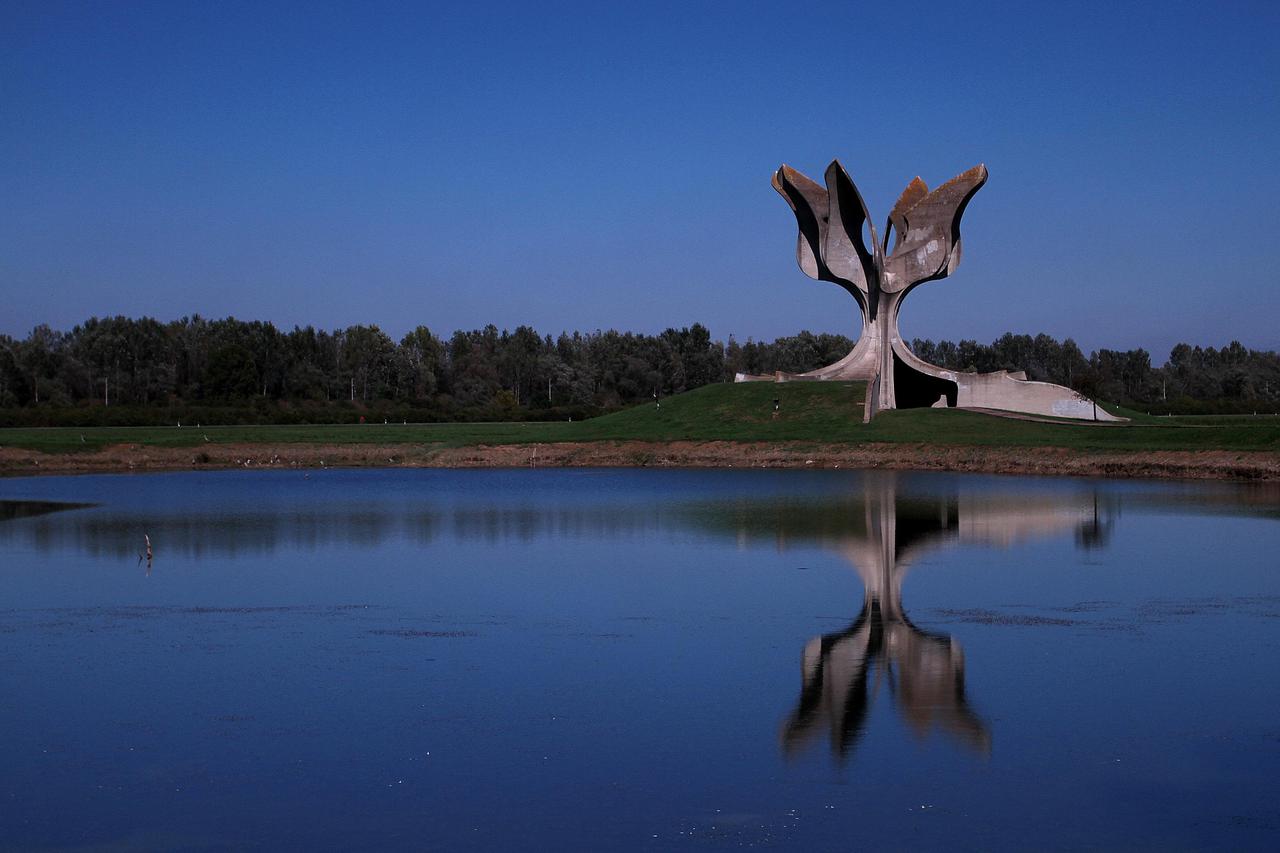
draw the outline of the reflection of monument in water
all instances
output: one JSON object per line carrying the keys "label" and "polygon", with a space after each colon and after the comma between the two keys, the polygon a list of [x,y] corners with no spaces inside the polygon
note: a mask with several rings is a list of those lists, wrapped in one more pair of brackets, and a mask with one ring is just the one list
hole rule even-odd
{"label": "reflection of monument in water", "polygon": [[806,644],[802,657],[802,690],[796,706],[781,728],[783,748],[790,755],[826,734],[835,755],[846,757],[862,732],[873,702],[883,691],[890,696],[899,715],[915,735],[922,738],[935,731],[982,754],[990,750],[990,728],[970,706],[965,688],[965,660],[959,644],[950,636],[921,629],[907,617],[902,601],[902,582],[911,564],[929,550],[963,543],[1004,547],[1028,539],[1075,533],[1077,542],[1092,547],[1102,543],[1111,526],[1100,518],[1094,493],[964,491],[921,495],[899,490],[898,476],[891,472],[866,472],[861,495],[807,506],[794,505],[781,512],[769,505],[739,505],[734,512],[739,535],[762,534],[771,527],[780,548],[798,542],[816,542],[846,558],[858,572],[864,587],[863,603],[855,619],[843,630],[816,637]]}

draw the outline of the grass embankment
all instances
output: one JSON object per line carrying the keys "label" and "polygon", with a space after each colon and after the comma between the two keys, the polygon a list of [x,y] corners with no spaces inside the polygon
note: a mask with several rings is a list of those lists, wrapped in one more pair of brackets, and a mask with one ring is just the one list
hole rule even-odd
{"label": "grass embankment", "polygon": [[209,445],[408,445],[446,448],[564,442],[786,442],[802,446],[879,443],[956,447],[1049,447],[1088,451],[1280,451],[1280,417],[1189,418],[1136,416],[1132,422],[1115,425],[1023,421],[958,410],[928,409],[885,412],[869,424],[862,424],[865,383],[749,383],[712,385],[662,400],[660,406],[649,404],[583,422],[318,425],[61,428],[20,428],[0,430],[0,447],[75,454],[117,445],[134,445],[159,448],[197,448]]}
{"label": "grass embankment", "polygon": [[[836,441],[861,440],[850,427],[861,427],[865,383],[716,384],[662,400],[660,406],[649,404],[586,421],[473,423],[231,426],[191,425],[163,427],[27,428],[0,429],[0,445],[56,453],[76,453],[124,443],[158,447],[198,447],[208,443],[235,444],[435,444],[443,447],[584,441],[674,441],[678,440],[777,441],[787,440]],[[781,401],[777,418],[773,413],[773,400]]]}

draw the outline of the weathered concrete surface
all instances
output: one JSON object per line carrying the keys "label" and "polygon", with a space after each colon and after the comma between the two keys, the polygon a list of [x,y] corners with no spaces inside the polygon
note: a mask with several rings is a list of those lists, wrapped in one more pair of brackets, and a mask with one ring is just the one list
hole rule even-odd
{"label": "weathered concrete surface", "polygon": [[[797,263],[808,277],[838,284],[852,295],[861,309],[862,334],[849,354],[830,366],[800,374],[736,375],[735,381],[866,380],[869,384],[866,419],[885,409],[936,406],[991,408],[1058,417],[1097,420],[1119,420],[1069,388],[1041,382],[1027,382],[1024,375],[1007,373],[985,374],[955,372],[927,363],[915,356],[900,334],[898,316],[903,298],[918,285],[946,277],[958,267],[961,258],[960,221],[967,204],[987,180],[986,166],[978,165],[931,191],[918,176],[909,183],[889,214],[881,243],[859,191],[837,159],[825,170],[825,188],[785,164],[774,174],[772,184],[792,209],[798,224]],[[864,237],[864,227],[870,236],[870,246]]]}
{"label": "weathered concrete surface", "polygon": [[969,373],[956,373],[956,380],[959,388],[957,407],[1000,409],[1063,418],[1105,421],[1121,420],[1100,408],[1091,400],[1056,384],[1013,378],[1012,374],[998,373],[985,374]]}

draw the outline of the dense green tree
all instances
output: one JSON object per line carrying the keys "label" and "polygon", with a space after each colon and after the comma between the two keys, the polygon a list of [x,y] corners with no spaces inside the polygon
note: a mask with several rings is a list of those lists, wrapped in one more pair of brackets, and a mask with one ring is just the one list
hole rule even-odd
{"label": "dense green tree", "polygon": [[206,395],[212,399],[225,400],[234,400],[246,398],[254,394],[257,387],[258,371],[251,352],[244,346],[235,343],[221,345],[210,354],[205,372],[203,385]]}
{"label": "dense green tree", "polygon": [[18,354],[20,343],[6,335],[0,335],[0,406],[9,407],[21,405],[28,403],[27,382]]}
{"label": "dense green tree", "polygon": [[393,366],[395,347],[391,339],[375,325],[371,326],[356,325],[346,328],[344,335],[342,357],[343,372],[350,380],[350,396],[365,401],[389,395]]}
{"label": "dense green tree", "polygon": [[434,396],[441,383],[441,377],[444,367],[444,346],[426,325],[420,325],[403,337],[396,351],[396,370],[397,380],[395,384],[397,395],[414,400],[427,400]]}

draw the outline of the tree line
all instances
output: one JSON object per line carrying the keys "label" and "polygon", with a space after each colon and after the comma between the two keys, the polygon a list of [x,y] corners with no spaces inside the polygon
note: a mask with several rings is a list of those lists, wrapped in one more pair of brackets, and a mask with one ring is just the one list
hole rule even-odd
{"label": "tree line", "polygon": [[[653,335],[614,331],[562,332],[556,338],[525,326],[500,331],[493,325],[440,337],[422,325],[396,341],[374,324],[327,331],[309,326],[282,331],[269,322],[203,318],[197,315],[165,323],[152,318],[94,317],[66,332],[39,325],[24,339],[0,336],[0,424],[160,422],[180,409],[205,410],[211,420],[348,421],[368,415],[423,420],[583,417],[733,378],[734,373],[804,372],[831,363],[846,354],[854,343],[847,336],[804,332],[767,342],[718,341],[699,323]],[[1220,349],[1176,345],[1164,366],[1154,367],[1146,350],[1097,350],[1086,356],[1071,339],[1007,334],[991,343],[914,340],[911,347],[926,361],[957,370],[1024,370],[1029,378],[1059,383],[1098,397],[1153,411],[1275,411],[1280,402],[1280,357],[1232,343]]]}
{"label": "tree line", "polygon": [[701,323],[652,335],[607,331],[542,335],[526,325],[500,332],[494,325],[441,337],[422,325],[395,341],[376,325],[356,325],[330,331],[307,326],[284,332],[269,322],[203,318],[198,315],[164,323],[151,318],[94,317],[66,332],[38,325],[23,341],[0,335],[0,408],[9,414],[0,423],[40,423],[29,411],[82,410],[82,418],[60,417],[63,422],[163,421],[146,410],[185,408],[219,409],[218,415],[237,421],[350,421],[370,413],[423,420],[588,416],[646,399],[680,392],[724,379],[724,348]]}

